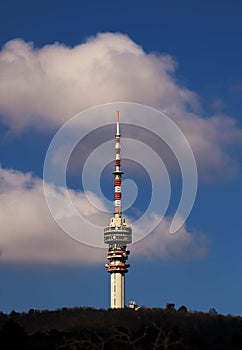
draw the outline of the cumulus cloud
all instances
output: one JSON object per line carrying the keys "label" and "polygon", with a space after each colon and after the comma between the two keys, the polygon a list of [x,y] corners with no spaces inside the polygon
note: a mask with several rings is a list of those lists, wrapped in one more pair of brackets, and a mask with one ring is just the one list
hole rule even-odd
{"label": "cumulus cloud", "polygon": [[125,35],[108,33],[97,35],[86,42],[71,48],[58,43],[38,49],[34,47],[32,43],[27,43],[20,39],[9,41],[3,48],[0,56],[1,80],[0,107],[6,123],[12,128],[21,129],[29,125],[42,126],[41,120],[47,125],[59,125],[83,109],[103,103],[117,101],[130,101],[153,105],[161,104],[164,110],[173,109],[183,109],[184,103],[192,103],[196,101],[196,95],[188,90],[177,86],[172,75],[175,68],[175,61],[168,55],[158,56],[154,54],[146,54],[143,49]]}
{"label": "cumulus cloud", "polygon": [[[154,231],[144,239],[134,244],[131,251],[139,258],[151,260],[156,259],[161,259],[166,260],[177,259],[190,260],[202,258],[207,255],[210,243],[210,242],[206,235],[194,232],[192,233],[188,231],[185,225],[174,234],[168,234],[172,219],[166,216],[158,225]],[[150,220],[159,222],[159,217],[155,214],[153,214]],[[146,229],[149,229],[149,220],[147,220],[147,225]]]}
{"label": "cumulus cloud", "polygon": [[211,116],[209,119],[203,119],[193,114],[180,120],[180,124],[185,133],[190,143],[198,165],[199,177],[208,180],[215,180],[217,181],[222,178],[228,178],[237,176],[240,171],[239,168],[238,158],[236,158],[236,152],[234,152],[235,148],[241,149],[242,143],[242,130],[237,125],[235,119],[229,118],[223,114]]}
{"label": "cumulus cloud", "polygon": [[0,52],[0,118],[10,129],[19,132],[28,127],[47,128],[60,126],[74,115],[84,109],[107,102],[126,101],[142,103],[157,108],[171,116],[181,127],[191,144],[199,166],[200,176],[208,177],[213,174],[215,169],[221,173],[230,175],[237,172],[237,164],[228,149],[242,142],[242,131],[237,126],[235,120],[219,113],[203,118],[199,116],[199,95],[178,83],[175,76],[177,64],[173,57],[167,54],[147,53],[127,36],[121,34],[103,33],[89,39],[85,42],[74,47],[70,47],[57,43],[39,48],[35,48],[33,43],[28,43],[21,39],[17,39],[7,42]]}
{"label": "cumulus cloud", "polygon": [[[0,238],[1,260],[8,262],[26,262],[43,263],[76,263],[89,264],[104,261],[105,255],[102,249],[97,249],[86,246],[74,240],[64,233],[55,222],[48,208],[44,198],[42,181],[38,178],[33,177],[30,173],[24,174],[18,171],[8,170],[0,168],[0,216],[1,234]],[[86,215],[94,213],[92,208],[83,200],[79,200],[78,195],[74,198],[80,203],[81,209],[85,211]],[[57,201],[62,196],[62,192],[56,192]]]}
{"label": "cumulus cloud", "polygon": [[[0,218],[1,234],[0,239],[1,261],[7,262],[32,263],[39,263],[43,264],[47,263],[60,264],[64,263],[77,264],[92,264],[103,263],[105,260],[106,250],[99,248],[94,248],[80,243],[71,238],[60,229],[55,222],[48,208],[44,197],[43,190],[42,181],[30,174],[24,174],[18,171],[9,170],[0,168]],[[179,259],[190,258],[188,259],[200,258],[206,254],[208,245],[205,237],[194,235],[183,228],[175,235],[168,234],[169,230],[170,220],[165,218],[155,231],[150,235],[141,241],[133,245],[131,248],[136,257],[143,256],[148,259],[148,253],[157,259]],[[74,204],[86,218],[95,215],[97,210],[91,206],[84,197],[77,193],[71,190],[71,197]],[[57,203],[62,201],[63,192],[56,190],[54,194]],[[147,221],[147,229],[149,226],[149,220],[158,220],[158,217],[152,214]],[[104,234],[100,225],[99,229],[101,237]],[[90,234],[94,226],[90,225],[90,232],[85,233]],[[50,185],[50,191],[54,190]],[[60,215],[63,215],[60,209]],[[105,226],[107,222],[102,225]]]}

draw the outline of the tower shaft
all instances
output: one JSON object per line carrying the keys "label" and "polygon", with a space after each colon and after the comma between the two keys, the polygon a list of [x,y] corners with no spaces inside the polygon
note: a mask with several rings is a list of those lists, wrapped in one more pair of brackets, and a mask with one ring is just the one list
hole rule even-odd
{"label": "tower shaft", "polygon": [[123,217],[122,218],[121,203],[122,194],[121,187],[121,180],[123,172],[121,170],[120,147],[120,137],[119,112],[117,112],[116,117],[115,151],[115,171],[113,172],[114,176],[114,217],[110,219],[110,225],[104,228],[104,243],[108,244],[109,248],[108,247],[107,258],[110,262],[105,265],[110,275],[110,308],[124,308],[125,304],[125,273],[127,273],[130,265],[126,263],[129,253],[126,249],[128,244],[132,242],[132,232],[131,227],[127,226]]}
{"label": "tower shaft", "polygon": [[123,308],[125,303],[124,288],[124,275],[119,273],[112,273],[110,276],[110,289],[111,287],[110,296],[110,307],[113,308]]}

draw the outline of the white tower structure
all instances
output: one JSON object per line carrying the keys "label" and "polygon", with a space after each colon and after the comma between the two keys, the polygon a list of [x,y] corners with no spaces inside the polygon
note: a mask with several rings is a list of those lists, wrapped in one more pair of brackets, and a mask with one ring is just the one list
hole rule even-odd
{"label": "white tower structure", "polygon": [[119,113],[117,110],[116,117],[115,153],[115,171],[113,172],[114,176],[114,217],[110,219],[110,225],[104,228],[104,243],[108,244],[109,248],[108,247],[107,258],[110,262],[105,265],[109,274],[110,272],[110,308],[124,308],[125,304],[125,273],[127,273],[130,266],[126,261],[130,252],[126,249],[128,244],[132,243],[132,228],[126,225],[125,220],[122,216],[121,205],[121,178],[123,173],[120,169],[121,162],[120,157],[120,136]]}

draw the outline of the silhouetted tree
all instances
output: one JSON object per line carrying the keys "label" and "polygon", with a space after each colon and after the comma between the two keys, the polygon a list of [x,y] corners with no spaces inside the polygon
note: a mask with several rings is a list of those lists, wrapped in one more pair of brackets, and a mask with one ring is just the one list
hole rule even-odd
{"label": "silhouetted tree", "polygon": [[184,305],[183,305],[179,307],[178,311],[184,312],[188,312],[187,307]]}
{"label": "silhouetted tree", "polygon": [[19,349],[24,347],[24,344],[27,336],[25,332],[23,327],[21,326],[16,322],[10,319],[2,326],[2,327],[0,331],[0,340],[1,348],[8,349]]}
{"label": "silhouetted tree", "polygon": [[209,313],[208,311],[209,315],[213,316],[217,316],[218,314],[217,310],[214,308],[210,308]]}

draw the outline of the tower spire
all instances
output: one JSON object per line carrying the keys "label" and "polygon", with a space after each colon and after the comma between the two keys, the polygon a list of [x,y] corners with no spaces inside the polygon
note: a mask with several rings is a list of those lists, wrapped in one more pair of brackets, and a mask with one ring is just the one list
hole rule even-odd
{"label": "tower spire", "polygon": [[116,135],[119,135],[120,137],[119,126],[119,111],[117,111],[116,114]]}
{"label": "tower spire", "polygon": [[120,151],[121,147],[120,140],[121,134],[120,136],[119,117],[119,111],[117,111],[116,114],[116,125],[115,146],[115,171],[113,172],[114,176],[114,211],[115,217],[117,217],[121,215],[121,199],[122,195],[121,190],[121,178],[123,173],[120,169],[121,165],[120,155]]}
{"label": "tower spire", "polygon": [[110,225],[104,228],[104,243],[108,244],[107,258],[110,262],[105,265],[110,275],[110,308],[124,308],[125,295],[124,284],[124,277],[127,272],[130,265],[125,263],[130,252],[126,250],[128,244],[132,243],[132,228],[126,225],[125,220],[122,216],[121,205],[121,199],[122,195],[121,190],[121,178],[123,173],[121,170],[120,147],[120,139],[119,110],[116,113],[116,123],[115,146],[115,169],[113,173],[114,175],[114,217],[110,219]]}

